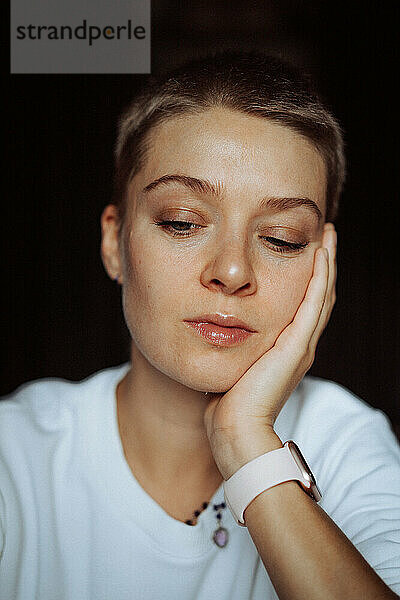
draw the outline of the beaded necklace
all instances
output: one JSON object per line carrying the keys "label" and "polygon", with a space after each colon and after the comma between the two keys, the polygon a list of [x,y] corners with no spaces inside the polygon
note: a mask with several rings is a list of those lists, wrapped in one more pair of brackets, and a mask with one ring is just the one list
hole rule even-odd
{"label": "beaded necklace", "polygon": [[[222,515],[222,510],[226,508],[225,502],[221,502],[223,503],[213,505],[213,508],[216,513],[217,524],[217,528],[213,531],[212,539],[217,546],[221,548],[225,547],[228,543],[229,535],[228,530],[221,525]],[[193,512],[193,518],[185,521],[186,524],[192,526],[197,523],[197,519],[201,512],[206,509],[209,503],[208,502],[204,502],[201,509]]]}

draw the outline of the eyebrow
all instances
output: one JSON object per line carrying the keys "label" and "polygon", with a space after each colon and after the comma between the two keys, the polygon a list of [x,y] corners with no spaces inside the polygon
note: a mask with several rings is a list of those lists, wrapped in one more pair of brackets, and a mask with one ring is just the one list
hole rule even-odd
{"label": "eyebrow", "polygon": [[[215,197],[220,197],[223,187],[220,181],[216,185],[209,181],[189,176],[177,174],[164,175],[148,184],[142,191],[145,195],[157,187],[163,185],[167,185],[171,183],[177,183],[186,187],[196,193],[201,193],[211,195]],[[259,209],[270,208],[280,211],[288,210],[293,208],[302,207],[307,208],[315,213],[320,222],[322,218],[322,214],[317,204],[311,199],[304,197],[266,197],[261,200],[258,207]]]}

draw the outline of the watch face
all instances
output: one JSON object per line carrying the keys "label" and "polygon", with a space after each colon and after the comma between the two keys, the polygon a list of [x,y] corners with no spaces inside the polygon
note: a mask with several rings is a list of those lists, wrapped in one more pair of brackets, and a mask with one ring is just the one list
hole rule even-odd
{"label": "watch face", "polygon": [[304,490],[311,495],[318,503],[321,499],[322,495],[316,483],[314,476],[307,463],[298,446],[294,441],[291,440],[286,443],[293,457],[300,469],[302,473],[304,479],[309,482],[309,487]]}

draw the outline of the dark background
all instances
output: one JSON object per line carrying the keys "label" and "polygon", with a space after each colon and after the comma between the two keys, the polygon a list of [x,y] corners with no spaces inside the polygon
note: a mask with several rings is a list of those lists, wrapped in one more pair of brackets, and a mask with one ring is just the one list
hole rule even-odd
{"label": "dark background", "polygon": [[[152,71],[158,72],[209,51],[236,48],[277,51],[314,74],[346,133],[348,177],[337,225],[339,241],[337,303],[329,325],[320,342],[312,374],[337,381],[388,414],[397,430],[400,423],[398,407],[399,390],[398,280],[399,200],[396,173],[398,132],[395,128],[398,99],[395,93],[397,59],[396,24],[398,2],[348,3],[345,9],[334,3],[306,1],[258,2],[231,1],[217,6],[211,0],[196,3],[152,0]],[[7,393],[25,381],[54,375],[78,380],[99,369],[128,360],[129,340],[121,312],[119,288],[106,277],[99,255],[101,209],[110,201],[116,119],[144,78],[139,75],[6,75],[5,92],[13,103],[9,114],[2,115],[7,127],[4,195],[2,199],[2,231],[3,295],[5,299],[1,393]]]}

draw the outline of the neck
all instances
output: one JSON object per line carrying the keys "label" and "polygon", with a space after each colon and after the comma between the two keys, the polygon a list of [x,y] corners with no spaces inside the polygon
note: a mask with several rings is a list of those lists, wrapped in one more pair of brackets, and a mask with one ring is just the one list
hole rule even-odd
{"label": "neck", "polygon": [[173,380],[153,367],[137,349],[133,343],[132,352],[131,369],[119,385],[117,391],[118,418],[121,438],[127,460],[133,471],[140,472],[142,479],[149,481],[157,481],[160,486],[166,485],[171,481],[184,481],[188,488],[213,491],[220,485],[222,479],[212,455],[203,419],[204,413],[210,397],[201,392],[193,390]]}

